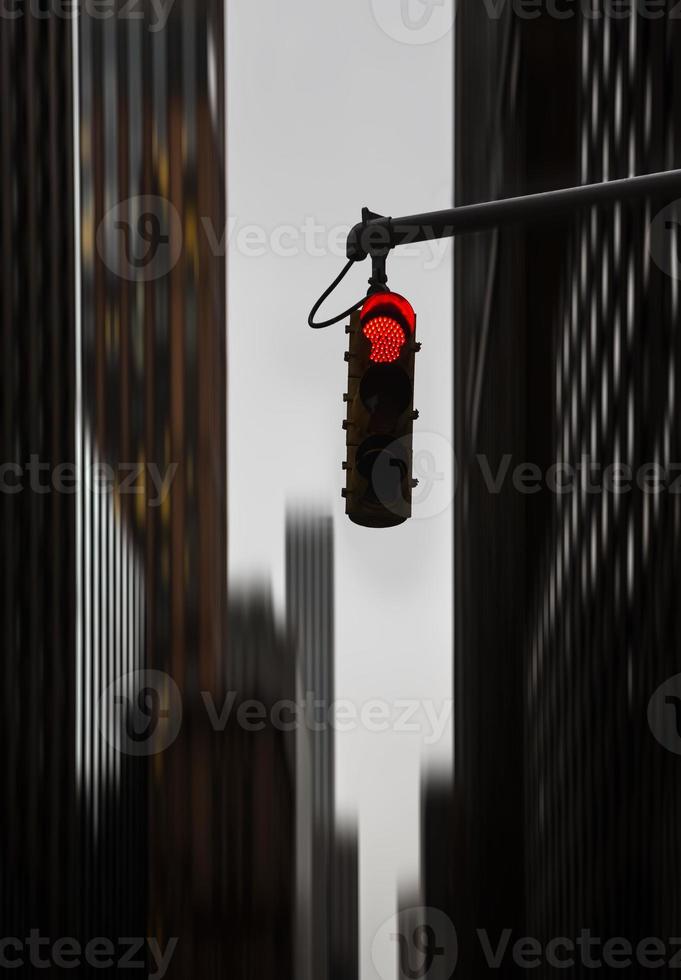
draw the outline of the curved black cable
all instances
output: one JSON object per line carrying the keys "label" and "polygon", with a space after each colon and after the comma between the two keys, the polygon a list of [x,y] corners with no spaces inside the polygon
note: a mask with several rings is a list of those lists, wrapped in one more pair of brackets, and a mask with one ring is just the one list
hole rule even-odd
{"label": "curved black cable", "polygon": [[356,260],[350,259],[337,277],[325,291],[314,305],[308,317],[308,324],[311,328],[316,329],[325,328],[338,322],[348,316],[363,305],[365,301],[365,297],[362,298],[349,308],[342,313],[330,319],[315,323],[314,316],[323,303],[339,284],[346,275]]}

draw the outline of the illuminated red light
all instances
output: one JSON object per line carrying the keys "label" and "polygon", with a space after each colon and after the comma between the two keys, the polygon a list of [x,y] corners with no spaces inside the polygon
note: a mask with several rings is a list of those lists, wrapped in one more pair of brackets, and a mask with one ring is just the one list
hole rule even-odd
{"label": "illuminated red light", "polygon": [[363,328],[363,333],[371,342],[370,360],[379,363],[389,363],[398,359],[402,347],[406,340],[403,328],[396,320],[386,316],[378,316],[368,321]]}
{"label": "illuminated red light", "polygon": [[409,335],[413,334],[415,327],[415,315],[413,309],[406,299],[398,294],[388,292],[374,294],[367,299],[362,308],[361,319],[363,333],[371,343],[370,360],[376,363],[391,363],[399,359],[401,350]]}

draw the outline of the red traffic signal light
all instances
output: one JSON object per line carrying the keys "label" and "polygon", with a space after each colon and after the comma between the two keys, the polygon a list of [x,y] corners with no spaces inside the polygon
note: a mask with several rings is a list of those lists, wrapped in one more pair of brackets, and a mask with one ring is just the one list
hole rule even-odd
{"label": "red traffic signal light", "polygon": [[416,321],[414,310],[405,298],[394,292],[374,292],[352,316],[347,331],[350,336],[349,351],[345,354],[348,364],[347,417],[345,421],[347,453],[346,463],[347,483],[343,494],[346,499],[346,513],[354,523],[370,527],[389,527],[402,523],[411,515],[412,423],[417,414],[413,409],[414,356],[420,346],[414,340]]}
{"label": "red traffic signal light", "polygon": [[412,307],[404,297],[394,293],[375,293],[366,300],[361,309],[360,318],[363,334],[370,341],[371,347],[369,355],[370,360],[376,363],[391,363],[398,360],[403,346],[413,336],[415,329],[415,315]]}

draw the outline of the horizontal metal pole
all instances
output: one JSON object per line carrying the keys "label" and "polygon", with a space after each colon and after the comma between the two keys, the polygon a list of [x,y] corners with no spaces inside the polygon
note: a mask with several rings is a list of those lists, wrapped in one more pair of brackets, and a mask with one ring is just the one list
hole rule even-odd
{"label": "horizontal metal pole", "polygon": [[484,230],[504,224],[547,219],[587,206],[636,200],[650,196],[681,192],[681,170],[677,169],[529,195],[462,206],[451,209],[395,218],[376,216],[355,225],[347,238],[347,258],[359,261],[371,254],[380,255],[399,245],[455,236],[459,234]]}

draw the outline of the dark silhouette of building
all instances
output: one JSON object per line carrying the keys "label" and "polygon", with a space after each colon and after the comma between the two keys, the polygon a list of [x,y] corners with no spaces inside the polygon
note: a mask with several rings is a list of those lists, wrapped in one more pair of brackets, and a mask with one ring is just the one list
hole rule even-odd
{"label": "dark silhouette of building", "polygon": [[359,927],[360,923],[359,900],[359,854],[358,835],[356,826],[335,824],[332,882],[332,926],[330,947],[331,953],[330,980],[359,980]]}
{"label": "dark silhouette of building", "polygon": [[421,949],[421,935],[426,917],[424,913],[423,895],[420,882],[416,885],[403,884],[398,888],[397,902],[396,931],[388,937],[394,945],[394,952],[397,980],[416,980],[420,977],[426,977],[430,966]]}
{"label": "dark silhouette of building", "polygon": [[299,702],[307,707],[297,731],[296,774],[297,812],[296,885],[297,893],[296,976],[301,980],[321,980],[325,978],[356,978],[359,967],[359,880],[357,831],[337,825],[335,810],[335,744],[331,713],[334,700],[334,557],[332,517],[302,512],[286,516],[286,589],[287,629],[297,652]]}
{"label": "dark silhouette of building", "polygon": [[229,975],[247,980],[292,980],[294,974],[295,898],[295,760],[296,737],[292,707],[296,694],[295,656],[293,646],[275,619],[270,596],[265,592],[254,592],[229,601],[229,633],[228,684],[231,709],[225,731],[224,752],[221,782],[225,820],[220,836],[224,843],[224,875],[229,913],[221,927],[229,953]]}
{"label": "dark silhouette of building", "polygon": [[296,734],[296,892],[297,914],[296,937],[296,977],[300,980],[356,980],[359,975],[359,853],[356,827],[337,822],[335,807],[335,742],[331,711],[335,696],[333,519],[328,515],[299,511],[286,516],[286,610],[288,635],[296,648],[298,700],[304,707]]}
{"label": "dark silhouette of building", "polygon": [[[226,407],[224,258],[211,253],[209,240],[199,233],[199,215],[224,228],[223,8],[205,0],[174,5],[162,30],[149,31],[157,13],[145,0],[134,18],[28,10],[3,20],[0,42],[3,102],[0,112],[0,191],[3,250],[2,456],[23,469],[23,488],[3,498],[3,631],[5,650],[2,695],[5,794],[2,835],[3,935],[24,936],[34,927],[50,937],[138,937],[179,938],[168,976],[224,976],[229,960],[221,937],[225,913],[220,882],[222,770],[195,710],[200,691],[224,692],[226,616]],[[178,684],[186,712],[180,736],[164,753],[134,756],[118,751],[110,686],[128,673],[149,669],[161,670]],[[34,490],[26,468],[35,455],[50,491]],[[195,938],[198,921],[213,925],[199,939]],[[132,682],[123,690],[132,696],[142,685]],[[155,486],[151,472],[168,481]]]}
{"label": "dark silhouette of building", "polygon": [[[460,815],[455,804],[455,796],[451,779],[447,774],[427,774],[422,781],[421,806],[421,885],[424,907],[443,913],[453,925],[458,921],[465,903],[465,896],[459,891],[463,878],[463,856],[458,851],[457,845],[460,838]],[[456,957],[458,951],[451,948],[455,941],[451,932],[444,928],[439,918],[428,923],[432,929],[432,942],[436,951],[427,974],[429,980],[449,980],[452,960]]]}
{"label": "dark silhouette of building", "polygon": [[[2,583],[0,624],[3,640],[0,735],[2,743],[3,800],[0,809],[0,918],[3,936],[25,936],[32,927],[64,936],[81,924],[79,893],[89,874],[79,843],[80,807],[74,754],[76,717],[75,706],[76,580],[75,503],[72,495],[31,491],[30,463],[73,464],[74,456],[75,379],[72,102],[70,25],[62,19],[4,18],[0,38],[0,224],[3,258],[0,274],[2,403],[0,408]],[[51,485],[42,469],[35,483]]]}
{"label": "dark silhouette of building", "polygon": [[[196,0],[171,7],[162,30],[150,30],[154,17],[151,3],[141,5],[144,20],[80,17],[80,77],[82,297],[82,434],[84,459],[98,458],[112,465],[117,477],[112,503],[117,521],[126,529],[141,576],[136,607],[122,626],[122,634],[138,629],[139,666],[167,673],[177,686],[185,711],[179,735],[164,751],[148,758],[147,820],[134,797],[127,804],[144,842],[144,858],[137,872],[148,889],[147,920],[154,935],[179,939],[167,976],[183,978],[196,970],[208,976],[224,975],[231,960],[223,939],[226,886],[219,876],[224,819],[219,746],[209,748],[200,692],[210,692],[219,703],[225,692],[226,603],[226,306],[224,257],[214,254],[204,230],[207,221],[220,230],[225,224],[223,7],[211,0]],[[121,586],[116,576],[122,535],[101,533],[96,506],[89,512],[85,501],[84,535],[97,544],[90,570],[93,611],[107,603],[116,609]],[[144,466],[142,495],[122,492],[126,463]],[[161,491],[152,482],[153,469],[168,481]],[[95,637],[92,658],[110,649]],[[106,668],[113,674],[118,664],[109,657]]]}
{"label": "dark silhouette of building", "polygon": [[296,962],[298,980],[327,980],[330,967],[330,939],[332,928],[332,910],[331,906],[335,808],[335,766],[333,729],[329,723],[329,711],[334,699],[334,569],[333,524],[330,516],[301,513],[286,515],[286,594],[287,628],[297,651],[300,699],[307,705],[306,722],[297,731],[297,862],[298,926]]}
{"label": "dark silhouette of building", "polygon": [[[645,493],[635,480],[627,493],[589,489],[599,474],[577,476],[569,492],[523,492],[513,485],[513,467],[529,461],[549,476],[552,464],[576,469],[583,455],[590,457],[601,472],[621,462],[635,472],[646,463],[675,464],[681,432],[676,402],[679,383],[678,280],[659,267],[673,261],[671,235],[656,262],[650,254],[650,229],[664,200],[590,210],[564,218],[467,237],[456,244],[456,453],[460,471],[456,513],[456,797],[463,809],[457,847],[462,857],[461,966],[472,977],[488,973],[472,930],[510,928],[544,941],[590,928],[596,936],[623,936],[635,945],[641,937],[673,935],[679,907],[679,759],[654,741],[646,723],[648,700],[662,680],[678,672],[679,618],[678,495]],[[680,166],[680,27],[674,17],[612,16],[597,2],[593,17],[576,4],[567,18],[552,18],[543,6],[533,19],[518,16],[508,4],[493,18],[483,4],[460,5],[457,22],[457,202],[464,203]],[[508,476],[497,493],[489,485],[507,453],[510,457]],[[572,975],[587,975],[579,960]]]}

